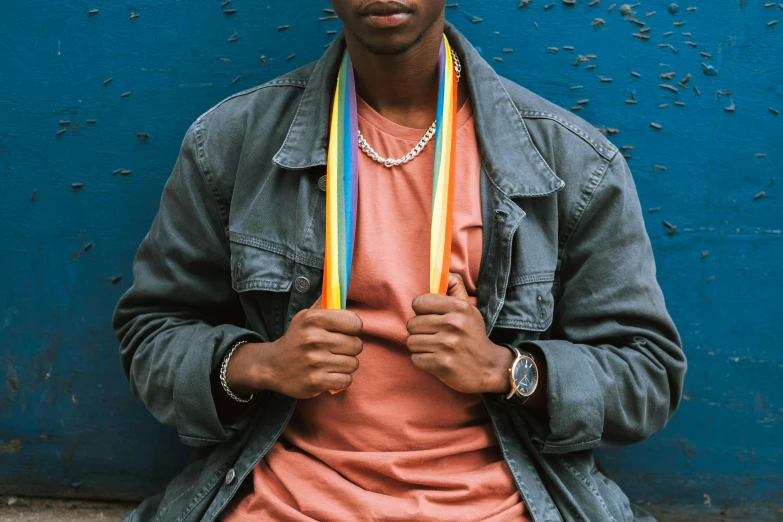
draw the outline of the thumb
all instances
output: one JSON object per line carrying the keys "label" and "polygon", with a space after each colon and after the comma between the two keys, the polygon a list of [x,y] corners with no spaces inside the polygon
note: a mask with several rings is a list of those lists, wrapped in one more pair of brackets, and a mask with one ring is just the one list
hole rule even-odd
{"label": "thumb", "polygon": [[466,289],[464,283],[463,279],[460,274],[454,273],[449,274],[447,294],[449,296],[456,297],[465,301],[469,301],[469,297]]}
{"label": "thumb", "polygon": [[319,309],[323,308],[322,304],[322,300],[323,296],[319,296],[319,297],[310,307],[310,309]]}

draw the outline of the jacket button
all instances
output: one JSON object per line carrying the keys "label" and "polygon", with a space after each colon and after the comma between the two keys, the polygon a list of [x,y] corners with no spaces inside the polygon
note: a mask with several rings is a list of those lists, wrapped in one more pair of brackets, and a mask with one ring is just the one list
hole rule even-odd
{"label": "jacket button", "polygon": [[326,191],[326,176],[324,175],[320,177],[318,181],[318,186],[322,191]]}
{"label": "jacket button", "polygon": [[295,281],[294,285],[297,291],[303,293],[310,289],[310,283],[308,279],[304,277],[298,277]]}
{"label": "jacket button", "polygon": [[228,470],[228,471],[225,478],[225,482],[228,486],[229,485],[234,482],[235,478],[236,478],[236,474],[235,470],[232,468]]}

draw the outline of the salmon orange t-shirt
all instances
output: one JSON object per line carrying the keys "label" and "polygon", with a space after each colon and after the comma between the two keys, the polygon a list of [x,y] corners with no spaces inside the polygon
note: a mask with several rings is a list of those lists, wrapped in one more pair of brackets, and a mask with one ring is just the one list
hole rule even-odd
{"label": "salmon orange t-shirt", "polygon": [[[252,472],[252,492],[234,499],[221,516],[223,522],[280,521],[313,522],[380,521],[387,522],[474,521],[509,522],[530,520],[501,451],[481,396],[454,391],[435,377],[414,367],[406,343],[406,321],[414,316],[411,300],[429,290],[429,254],[433,148],[432,142],[412,162],[389,169],[360,153],[357,227],[347,307],[362,318],[364,348],[351,386],[336,395],[325,393],[311,399],[299,401],[286,430]],[[474,305],[482,248],[482,223],[480,199],[480,159],[470,101],[465,102],[458,112],[452,248],[450,270],[461,275]],[[402,126],[385,119],[360,98],[356,100],[360,132],[382,157],[402,157],[413,148],[425,131]]]}

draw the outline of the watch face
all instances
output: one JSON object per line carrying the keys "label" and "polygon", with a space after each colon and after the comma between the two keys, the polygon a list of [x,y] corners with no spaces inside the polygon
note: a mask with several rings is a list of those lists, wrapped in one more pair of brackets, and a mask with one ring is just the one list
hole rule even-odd
{"label": "watch face", "polygon": [[530,356],[523,356],[515,362],[513,369],[513,377],[517,393],[522,396],[528,396],[532,394],[536,387],[538,376],[536,366]]}

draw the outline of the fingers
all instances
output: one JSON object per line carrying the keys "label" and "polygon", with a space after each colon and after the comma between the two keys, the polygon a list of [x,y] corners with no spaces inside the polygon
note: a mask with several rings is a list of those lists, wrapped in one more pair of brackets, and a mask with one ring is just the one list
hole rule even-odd
{"label": "fingers", "polygon": [[449,273],[447,296],[455,297],[464,301],[469,302],[469,298],[462,276],[456,273]]}
{"label": "fingers", "polygon": [[331,355],[329,358],[325,368],[329,373],[337,373],[350,374],[356,372],[360,365],[359,361],[357,357],[341,355]]}
{"label": "fingers", "polygon": [[434,374],[439,367],[436,358],[435,354],[429,353],[414,353],[411,357],[411,361],[415,367],[421,370],[429,373]]}
{"label": "fingers", "polygon": [[333,394],[338,392],[350,386],[353,378],[351,374],[345,373],[328,373],[324,379],[323,386],[324,390],[329,390]]}
{"label": "fingers", "polygon": [[309,383],[306,394],[307,397],[313,397],[325,391],[330,391],[333,393],[348,387],[352,382],[352,374],[356,372],[360,365],[358,358],[353,356],[338,355],[323,351],[309,354],[309,367],[316,371],[309,372]]}
{"label": "fingers", "polygon": [[443,315],[452,312],[467,312],[471,306],[469,302],[452,296],[447,296],[429,293],[418,296],[413,300],[412,305],[413,311],[418,315],[436,314]]}
{"label": "fingers", "polygon": [[312,310],[307,315],[304,321],[306,325],[313,326],[332,332],[353,336],[358,336],[361,332],[363,325],[362,321],[355,312],[346,310]]}
{"label": "fingers", "polygon": [[339,355],[344,355],[357,356],[363,351],[363,343],[361,338],[333,332],[318,330],[311,330],[305,334],[301,340],[301,346],[309,352],[317,352],[322,351]]}
{"label": "fingers", "polygon": [[419,334],[435,334],[440,330],[442,322],[442,316],[429,314],[427,315],[418,315],[413,317],[408,320],[406,326],[408,333],[412,335]]}
{"label": "fingers", "polygon": [[421,295],[415,298],[412,303],[412,308],[417,315],[434,314],[444,314],[453,311],[465,311],[470,305],[469,297],[461,275],[454,273],[450,273],[448,282],[447,295],[434,294],[430,293]]}
{"label": "fingers", "polygon": [[357,371],[360,364],[358,358],[355,356],[335,354],[324,350],[307,352],[303,357],[306,371],[313,374],[332,373],[353,373]]}
{"label": "fingers", "polygon": [[434,353],[439,343],[438,338],[434,335],[426,335],[418,334],[416,335],[412,335],[407,338],[406,343],[407,348],[413,353]]}
{"label": "fingers", "polygon": [[325,343],[325,347],[332,353],[338,355],[357,356],[363,351],[363,341],[358,337],[328,332],[328,343]]}

